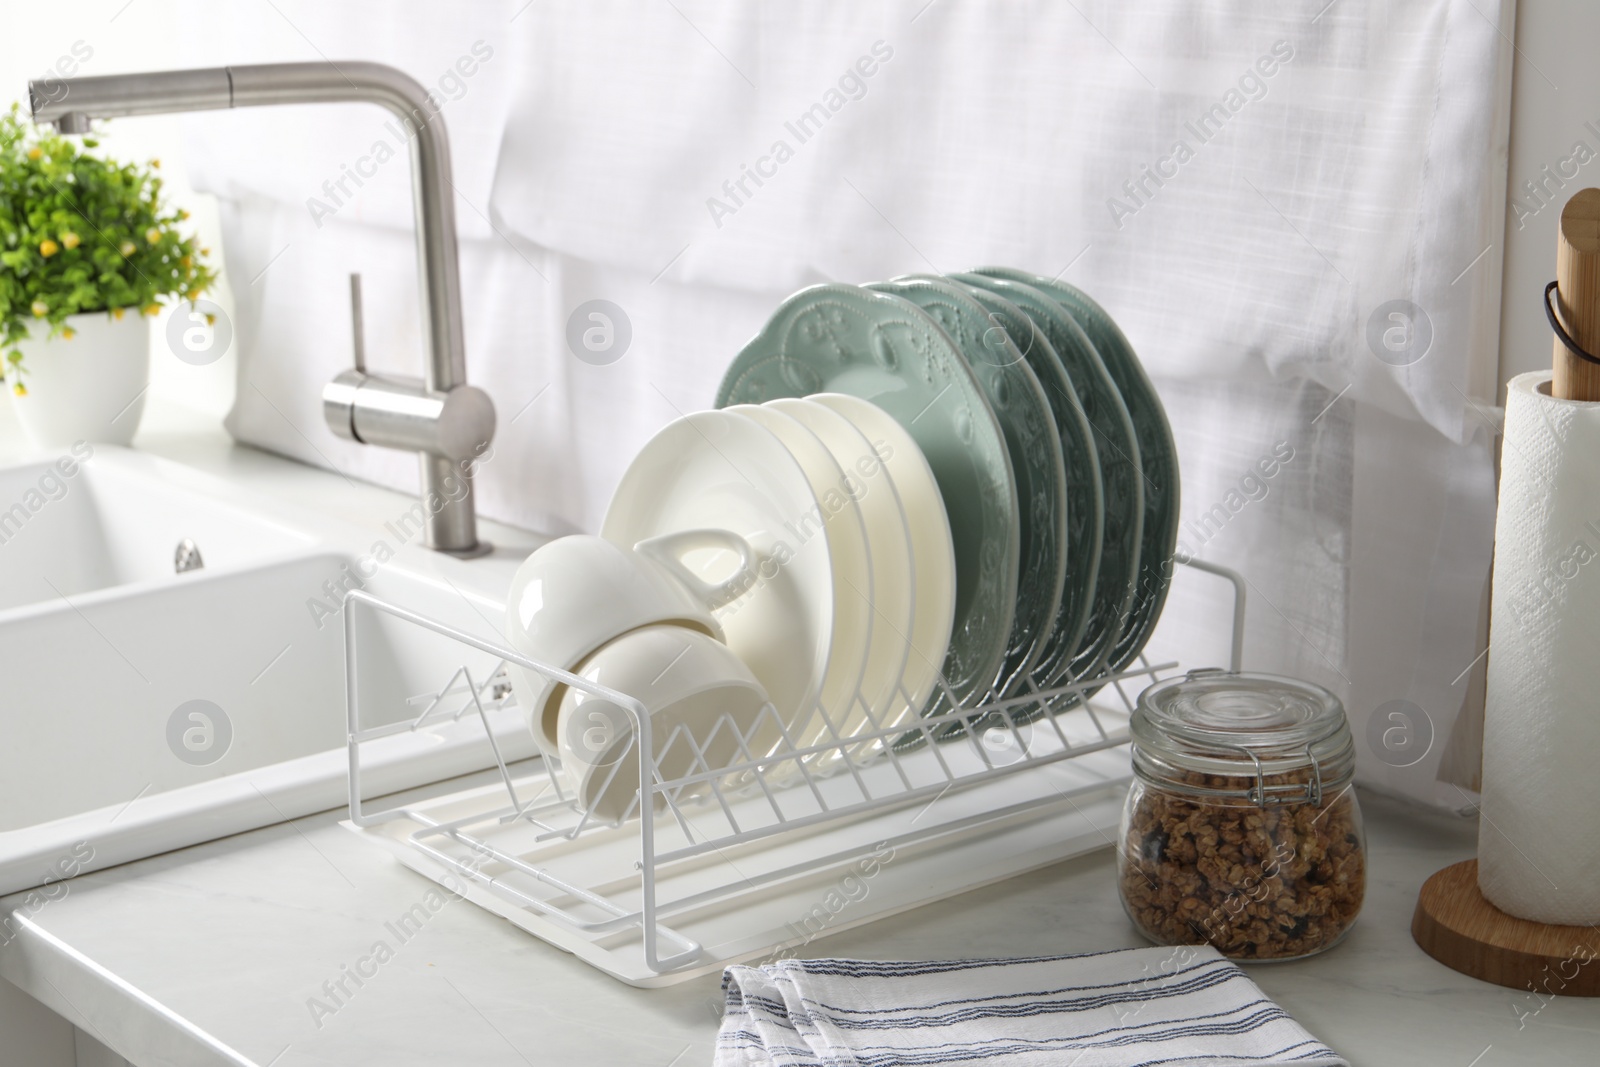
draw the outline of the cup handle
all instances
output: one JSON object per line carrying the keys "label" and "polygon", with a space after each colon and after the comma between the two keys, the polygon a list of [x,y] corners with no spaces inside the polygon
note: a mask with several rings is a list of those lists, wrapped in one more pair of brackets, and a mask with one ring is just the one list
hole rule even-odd
{"label": "cup handle", "polygon": [[[757,567],[754,550],[745,538],[731,531],[712,528],[703,528],[672,532],[635,543],[634,550],[642,556],[663,567],[711,609],[718,608],[753,588],[757,579]],[[689,552],[707,548],[717,548],[731,551],[739,558],[739,565],[732,575],[720,583],[708,583],[683,562],[682,556]]]}

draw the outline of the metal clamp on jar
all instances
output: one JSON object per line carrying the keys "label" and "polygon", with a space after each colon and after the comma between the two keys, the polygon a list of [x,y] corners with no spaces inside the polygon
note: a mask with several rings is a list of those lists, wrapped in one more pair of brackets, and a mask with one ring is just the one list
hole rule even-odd
{"label": "metal clamp on jar", "polygon": [[1131,724],[1134,782],[1125,805],[1119,842],[1119,890],[1126,911],[1141,933],[1160,944],[1211,944],[1233,959],[1295,959],[1325,950],[1342,939],[1360,911],[1365,889],[1365,845],[1360,812],[1352,784],[1355,762],[1353,740],[1341,702],[1330,692],[1312,684],[1277,676],[1207,670],[1158,683],[1141,694]]}

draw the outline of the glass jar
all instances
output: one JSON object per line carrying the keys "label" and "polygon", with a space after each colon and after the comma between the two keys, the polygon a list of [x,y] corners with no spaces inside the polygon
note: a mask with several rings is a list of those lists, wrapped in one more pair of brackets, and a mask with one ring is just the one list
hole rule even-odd
{"label": "glass jar", "polygon": [[1307,956],[1334,946],[1353,924],[1364,899],[1366,864],[1362,821],[1352,782],[1356,756],[1351,732],[1339,698],[1317,685],[1272,675],[1206,670],[1156,683],[1141,694],[1131,722],[1134,781],[1125,804],[1118,846],[1119,889],[1125,911],[1138,929],[1157,944],[1212,944],[1225,955],[1239,960],[1281,960]]}

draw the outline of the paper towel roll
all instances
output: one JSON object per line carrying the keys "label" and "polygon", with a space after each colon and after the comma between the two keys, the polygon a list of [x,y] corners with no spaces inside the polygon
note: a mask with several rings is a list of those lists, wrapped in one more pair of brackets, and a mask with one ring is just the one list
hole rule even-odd
{"label": "paper towel roll", "polygon": [[1485,719],[1482,814],[1479,843],[1479,884],[1486,898],[1510,915],[1541,922],[1570,925],[1600,923],[1600,403],[1561,400],[1551,397],[1548,371],[1520,375],[1509,382],[1495,550]]}

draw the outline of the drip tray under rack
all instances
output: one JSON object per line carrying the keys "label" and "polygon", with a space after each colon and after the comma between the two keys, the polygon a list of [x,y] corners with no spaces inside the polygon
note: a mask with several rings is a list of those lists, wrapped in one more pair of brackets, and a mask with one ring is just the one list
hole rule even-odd
{"label": "drip tray under rack", "polygon": [[[691,942],[700,948],[694,960],[660,974],[646,963],[640,924],[590,931],[579,929],[509,895],[507,889],[603,924],[611,909],[585,908],[581,898],[484,856],[473,845],[444,834],[431,847],[497,883],[477,881],[418,848],[414,837],[426,823],[403,817],[366,828],[342,824],[387,848],[405,865],[628,984],[647,987],[675,984],[737,962],[798,952],[812,939],[961,893],[1107,846],[1114,840],[1129,776],[1126,749],[1114,748],[1034,767],[936,797],[709,851],[690,860],[659,868],[655,878],[658,923],[669,950]],[[490,816],[464,827],[495,850],[517,855],[569,886],[586,886],[623,912],[638,913],[642,894],[638,827],[633,823],[535,843],[539,831],[522,820],[498,825],[506,790],[497,783],[407,808],[437,825]],[[925,751],[912,754],[907,762],[933,758]],[[760,798],[744,798],[737,805],[760,805]],[[831,778],[823,786],[841,785],[849,779]],[[730,893],[724,887],[748,884],[747,889]],[[540,787],[530,778],[529,795]]]}

